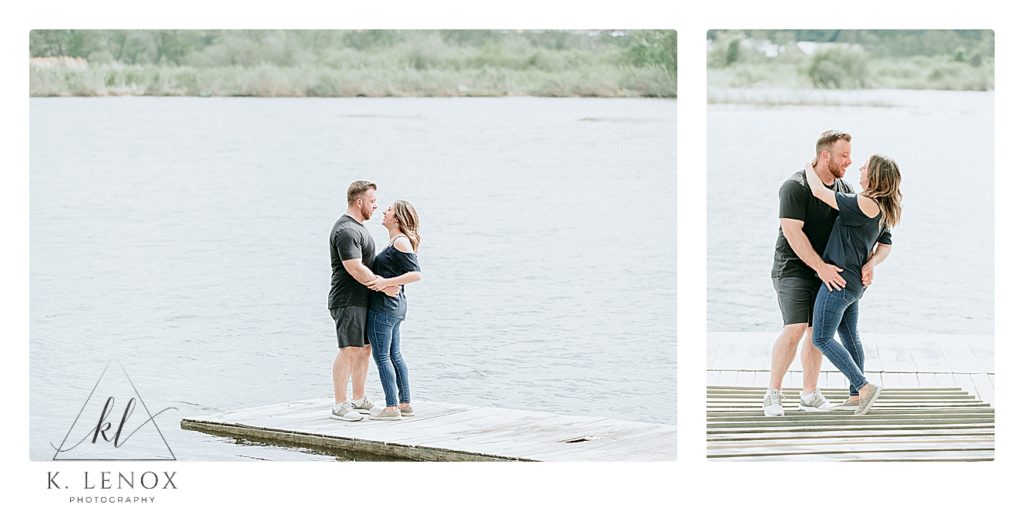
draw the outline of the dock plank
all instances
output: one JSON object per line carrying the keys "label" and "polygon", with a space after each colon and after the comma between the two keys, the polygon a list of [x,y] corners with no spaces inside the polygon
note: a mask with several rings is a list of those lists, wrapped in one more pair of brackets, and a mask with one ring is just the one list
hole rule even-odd
{"label": "dock plank", "polygon": [[[977,396],[975,389],[982,388],[989,392],[987,385],[992,381],[987,374],[951,374],[948,379],[954,383],[969,384],[967,389],[946,385],[921,388],[917,373],[881,373],[888,378],[888,383],[874,408],[866,415],[854,416],[852,410],[838,410],[831,412],[798,412],[794,403],[786,402],[785,416],[765,417],[761,408],[761,389],[738,386],[716,386],[707,388],[707,458],[711,460],[774,461],[821,460],[844,461],[884,460],[891,461],[988,461],[994,458],[995,409]],[[841,400],[847,393],[846,389],[833,387],[821,389],[823,394],[833,401]],[[936,375],[926,381],[944,381]]]}
{"label": "dock plank", "polygon": [[592,416],[563,415],[540,411],[515,410],[425,401],[416,401],[416,416],[396,421],[371,421],[345,422],[329,418],[331,399],[310,399],[182,419],[181,428],[265,442],[300,446],[316,450],[342,449],[404,459],[439,461],[500,460],[542,461],[671,461],[676,457],[676,426],[644,423]]}

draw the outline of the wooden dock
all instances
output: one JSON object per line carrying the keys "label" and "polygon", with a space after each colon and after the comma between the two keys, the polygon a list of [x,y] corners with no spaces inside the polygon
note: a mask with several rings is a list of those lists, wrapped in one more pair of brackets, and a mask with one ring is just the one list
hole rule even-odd
{"label": "wooden dock", "polygon": [[181,420],[182,429],[191,430],[272,444],[296,446],[325,451],[340,450],[401,459],[428,461],[671,461],[676,459],[676,427],[672,425],[641,423],[600,417],[559,415],[551,413],[422,401],[415,402],[416,416],[396,421],[371,421],[345,422],[328,417],[332,401],[326,398],[262,406],[208,416],[188,418]]}
{"label": "wooden dock", "polygon": [[[799,388],[784,388],[785,417],[765,417],[761,408],[765,387],[707,386],[707,457],[712,460],[770,461],[990,461],[994,459],[994,408],[958,387],[920,388],[884,388],[878,402],[866,415],[854,417],[852,410],[837,410],[830,412],[802,412],[798,410]],[[849,394],[848,388],[822,389],[823,394],[834,403],[842,403]]]}

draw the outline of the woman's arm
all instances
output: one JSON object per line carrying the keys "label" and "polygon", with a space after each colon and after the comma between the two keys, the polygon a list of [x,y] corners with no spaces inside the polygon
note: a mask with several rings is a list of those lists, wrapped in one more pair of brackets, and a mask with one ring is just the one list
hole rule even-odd
{"label": "woman's arm", "polygon": [[[380,289],[390,286],[399,286],[415,282],[421,280],[421,272],[417,271],[411,271],[396,277],[384,279],[382,279],[382,285],[380,285]],[[371,290],[380,290],[375,288],[376,284],[370,287]]]}
{"label": "woman's arm", "polygon": [[814,170],[812,161],[805,166],[805,173],[807,181],[811,191],[814,196],[834,209],[838,209],[835,192],[826,188],[820,178]]}
{"label": "woman's arm", "polygon": [[866,286],[871,285],[873,281],[873,274],[874,268],[888,257],[892,250],[892,246],[880,243],[876,245],[876,249],[862,268],[862,283]]}
{"label": "woman's arm", "polygon": [[[421,280],[421,275],[420,271],[409,271],[401,275],[390,278],[379,278],[375,281],[367,284],[370,289],[376,291],[380,291],[387,287],[396,286],[400,286]],[[400,237],[395,240],[394,247],[399,251],[406,254],[410,254],[414,253],[411,243],[406,237]]]}

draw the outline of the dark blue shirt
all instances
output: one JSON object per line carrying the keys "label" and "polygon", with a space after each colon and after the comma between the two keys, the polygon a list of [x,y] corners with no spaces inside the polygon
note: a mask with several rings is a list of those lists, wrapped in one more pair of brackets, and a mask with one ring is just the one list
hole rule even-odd
{"label": "dark blue shirt", "polygon": [[875,217],[869,217],[859,208],[857,194],[835,192],[839,215],[834,224],[822,257],[824,261],[844,269],[840,275],[847,281],[845,288],[859,294],[863,292],[861,277],[862,266],[867,262],[876,243],[892,245],[891,232],[881,221],[881,211]]}
{"label": "dark blue shirt", "polygon": [[[372,268],[375,274],[385,278],[393,278],[414,271],[420,271],[417,257],[415,253],[405,253],[398,250],[391,244],[375,257]],[[407,302],[402,285],[398,297],[391,297],[382,292],[370,292],[369,306],[371,310],[404,319],[407,311]]]}

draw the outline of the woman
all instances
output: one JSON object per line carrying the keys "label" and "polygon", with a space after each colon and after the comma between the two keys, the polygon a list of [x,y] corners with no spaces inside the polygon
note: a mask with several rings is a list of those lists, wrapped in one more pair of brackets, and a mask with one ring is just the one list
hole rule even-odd
{"label": "woman", "polygon": [[[386,406],[380,413],[370,415],[371,420],[397,420],[414,415],[411,399],[407,367],[400,351],[400,324],[405,318],[407,306],[403,285],[421,280],[421,276],[416,253],[420,243],[418,214],[408,201],[398,200],[384,212],[382,224],[388,229],[390,244],[374,258],[373,271],[380,277],[367,285],[373,292],[370,296],[367,319],[367,333],[385,394]],[[398,296],[392,297],[380,291],[389,286],[401,286]]]}
{"label": "woman", "polygon": [[[883,155],[872,155],[861,168],[860,184],[863,191],[859,194],[835,192],[826,188],[813,168],[813,162],[804,169],[808,184],[814,196],[839,212],[822,258],[827,262],[843,269],[847,287],[830,290],[823,282],[816,298],[813,313],[813,343],[850,381],[851,397],[845,405],[857,405],[855,415],[864,415],[877,400],[882,388],[867,381],[863,372],[864,362],[863,351],[857,330],[858,303],[867,285],[871,283],[874,267],[888,256],[891,241],[889,230],[899,222],[901,214],[900,169],[895,161]],[[834,340],[837,330],[842,340],[841,345]]]}

